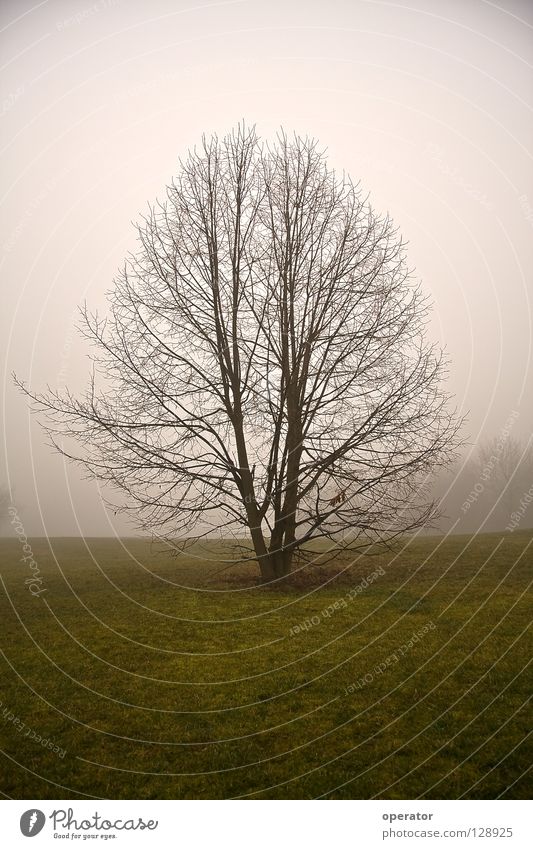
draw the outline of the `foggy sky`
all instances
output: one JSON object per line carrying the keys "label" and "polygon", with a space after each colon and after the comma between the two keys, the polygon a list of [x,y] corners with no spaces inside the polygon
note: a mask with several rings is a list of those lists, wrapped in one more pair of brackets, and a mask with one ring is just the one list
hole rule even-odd
{"label": "foggy sky", "polygon": [[419,0],[388,2],[354,0],[242,0],[200,4],[192,0],[96,0],[3,2],[0,9],[2,168],[2,274],[1,347],[4,416],[1,482],[7,482],[27,533],[103,535],[132,529],[104,510],[98,486],[52,451],[10,378],[13,369],[35,389],[66,385],[78,393],[85,387],[90,368],[89,351],[74,330],[76,307],[86,299],[91,308],[105,309],[105,294],[125,256],[136,244],[133,223],[152,201],[161,196],[188,148],[200,140],[202,132],[225,134],[240,120],[256,125],[262,138],[272,137],[280,127],[317,138],[328,150],[331,164],[359,180],[378,213],[389,212],[408,243],[408,259],[434,303],[431,336],[445,345],[453,363],[448,381],[461,412],[469,411],[468,434],[472,443],[498,432],[513,411],[518,411],[513,435],[530,438],[533,406],[531,281],[533,221],[532,116],[533,6],[526,2]]}

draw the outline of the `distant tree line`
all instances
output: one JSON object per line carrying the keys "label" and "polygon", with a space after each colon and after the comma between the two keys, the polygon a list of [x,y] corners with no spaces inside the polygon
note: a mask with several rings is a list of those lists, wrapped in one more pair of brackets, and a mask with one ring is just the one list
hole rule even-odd
{"label": "distant tree line", "polygon": [[522,531],[533,527],[533,497],[530,491],[533,486],[533,450],[532,443],[513,436],[504,434],[483,441],[474,451],[458,460],[454,467],[439,475],[433,487],[433,497],[440,503],[441,517],[435,526],[437,530],[464,533],[516,530],[519,526]]}

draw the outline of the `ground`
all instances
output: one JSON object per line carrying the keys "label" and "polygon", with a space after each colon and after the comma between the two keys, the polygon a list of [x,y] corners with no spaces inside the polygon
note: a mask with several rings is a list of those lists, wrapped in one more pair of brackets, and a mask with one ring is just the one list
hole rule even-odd
{"label": "ground", "polygon": [[236,553],[229,545],[209,543],[177,557],[141,539],[29,539],[30,555],[16,538],[0,541],[2,592],[2,681],[0,721],[2,767],[0,789],[7,798],[50,798],[528,798],[528,702],[530,687],[528,671],[533,532],[508,534],[407,540],[394,552],[373,557],[342,559],[320,569],[306,567],[289,585],[268,589],[253,585],[248,566],[220,571]]}

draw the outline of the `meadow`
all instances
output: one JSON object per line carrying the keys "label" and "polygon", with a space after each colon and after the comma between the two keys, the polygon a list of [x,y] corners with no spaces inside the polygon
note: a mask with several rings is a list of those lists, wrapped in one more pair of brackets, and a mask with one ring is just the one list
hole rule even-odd
{"label": "meadow", "polygon": [[2,627],[0,715],[2,794],[14,798],[298,798],[426,798],[527,798],[530,763],[528,700],[530,696],[532,532],[406,539],[395,551],[304,566],[290,581],[268,588],[257,585],[250,566],[230,563],[236,552],[228,544],[207,542],[177,556],[143,539],[31,539],[32,573],[17,538],[0,540]]}

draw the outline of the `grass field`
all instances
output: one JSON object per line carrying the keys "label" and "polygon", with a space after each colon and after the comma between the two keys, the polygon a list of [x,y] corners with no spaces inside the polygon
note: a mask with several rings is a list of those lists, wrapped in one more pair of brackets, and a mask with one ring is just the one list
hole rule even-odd
{"label": "grass field", "polygon": [[245,566],[219,573],[232,549],[213,543],[176,558],[141,540],[73,539],[29,540],[42,592],[33,597],[25,580],[32,575],[17,538],[0,541],[2,592],[1,792],[12,798],[497,798],[527,798],[531,750],[528,746],[531,643],[527,631],[531,616],[532,531],[502,535],[416,539],[392,554],[337,563],[321,570],[306,567],[289,586],[267,589],[250,584]]}

